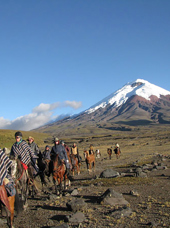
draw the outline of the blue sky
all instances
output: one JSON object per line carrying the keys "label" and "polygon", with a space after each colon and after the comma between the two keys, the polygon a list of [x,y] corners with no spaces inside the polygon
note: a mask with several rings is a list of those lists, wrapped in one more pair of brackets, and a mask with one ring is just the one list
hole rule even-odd
{"label": "blue sky", "polygon": [[0,5],[0,68],[1,90],[0,105],[1,109],[0,114],[0,128],[22,130],[29,130],[37,127],[61,115],[72,114],[78,113],[87,109],[126,84],[139,78],[146,80],[169,91],[170,91],[170,0],[47,0],[31,0],[27,1],[19,0],[1,0]]}

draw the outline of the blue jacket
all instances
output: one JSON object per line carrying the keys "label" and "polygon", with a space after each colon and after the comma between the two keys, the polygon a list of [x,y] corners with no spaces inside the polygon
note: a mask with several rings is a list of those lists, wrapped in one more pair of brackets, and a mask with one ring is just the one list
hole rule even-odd
{"label": "blue jacket", "polygon": [[51,152],[51,156],[58,154],[60,160],[64,160],[65,163],[67,168],[69,167],[69,162],[65,148],[63,145],[59,144],[60,145],[56,145],[52,147]]}

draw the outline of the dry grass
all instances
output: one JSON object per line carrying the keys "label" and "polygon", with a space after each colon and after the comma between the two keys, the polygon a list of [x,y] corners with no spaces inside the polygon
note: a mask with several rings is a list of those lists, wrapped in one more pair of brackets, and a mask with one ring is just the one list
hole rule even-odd
{"label": "dry grass", "polygon": [[90,184],[96,185],[101,182],[102,186],[107,187],[111,187],[117,185],[115,186],[122,185],[135,185],[133,184],[137,185],[140,184],[138,185],[147,184],[152,184],[156,181],[152,178],[143,178],[137,177],[139,178],[133,177],[120,177],[116,178],[101,178],[93,180],[87,180],[82,182],[81,185],[83,186],[87,186],[92,185]]}
{"label": "dry grass", "polygon": [[[2,148],[6,147],[10,149],[13,144],[15,141],[15,135],[14,137],[16,130],[0,130],[0,148]],[[43,133],[39,133],[32,131],[21,131],[23,135],[23,139],[25,140],[30,136],[34,137],[35,138],[35,142],[40,146],[38,147],[43,147],[44,149],[45,145],[44,140],[50,135]]]}
{"label": "dry grass", "polygon": [[[22,131],[24,140],[30,135],[34,137],[36,142],[42,150],[45,147],[46,143],[44,143],[44,140],[53,138],[54,135],[65,141],[69,145],[67,146],[72,146],[73,142],[76,142],[79,148],[80,155],[83,156],[84,150],[89,148],[90,144],[93,144],[95,150],[99,148],[103,158],[104,157],[107,157],[107,147],[114,147],[116,141],[120,145],[122,153],[122,159],[126,160],[126,158],[133,157],[133,160],[140,160],[139,162],[145,160],[149,160],[152,155],[158,153],[166,154],[170,154],[170,125],[152,125],[154,126],[149,126],[131,127],[131,131],[110,130],[102,128],[98,129],[91,126],[90,128],[80,127],[79,129],[75,129],[71,128],[71,133],[68,125],[68,130],[63,131],[63,136],[55,134],[55,130],[58,126],[53,126],[54,130],[47,133],[41,133],[37,131]],[[5,147],[10,148],[15,141],[14,135],[16,131],[12,130],[0,130],[0,146],[1,148]],[[50,139],[47,143],[51,146],[53,145]],[[116,160],[117,164],[120,163]]]}

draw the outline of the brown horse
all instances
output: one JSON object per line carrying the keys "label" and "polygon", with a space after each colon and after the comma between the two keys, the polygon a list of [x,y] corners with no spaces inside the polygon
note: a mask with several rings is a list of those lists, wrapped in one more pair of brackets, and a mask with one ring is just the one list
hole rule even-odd
{"label": "brown horse", "polygon": [[84,155],[87,167],[89,173],[89,175],[91,171],[92,173],[92,167],[94,172],[95,170],[95,155],[93,154],[89,154],[89,151],[85,150],[87,151],[84,151]]}
{"label": "brown horse", "polygon": [[116,155],[117,160],[120,156],[121,152],[121,151],[119,147],[116,147],[114,150],[115,153]]}
{"label": "brown horse", "polygon": [[14,209],[15,195],[13,196],[9,196],[8,197],[7,192],[4,185],[1,185],[0,188],[0,204],[1,210],[2,212],[3,208],[5,209],[7,217],[7,224],[9,228],[12,228],[13,227],[14,215]]}
{"label": "brown horse", "polygon": [[[66,188],[66,180],[68,179],[67,176],[65,167],[64,162],[59,160],[58,154],[54,157],[53,158],[52,162],[53,166],[53,182],[55,186],[56,194],[59,195],[61,193],[62,189],[62,182],[64,179],[64,191]],[[57,186],[56,181],[57,179],[58,184]]]}
{"label": "brown horse", "polygon": [[107,148],[107,152],[109,156],[109,160],[110,158],[111,160],[112,150],[111,148]]}
{"label": "brown horse", "polygon": [[77,170],[77,173],[79,176],[80,172],[80,165],[81,165],[78,160],[78,159],[74,154],[70,154],[70,158],[72,167],[71,169],[73,177],[75,173],[75,170]]}

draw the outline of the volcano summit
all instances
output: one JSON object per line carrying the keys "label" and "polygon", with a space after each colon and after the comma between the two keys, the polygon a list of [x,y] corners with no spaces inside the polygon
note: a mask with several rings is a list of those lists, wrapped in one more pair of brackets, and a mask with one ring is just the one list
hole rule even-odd
{"label": "volcano summit", "polygon": [[170,92],[145,80],[141,79],[137,79],[137,80],[130,83],[125,84],[122,88],[111,94],[85,111],[73,116],[65,118],[61,120],[55,122],[49,125],[42,127],[43,131],[49,127],[55,126],[64,129],[66,125],[70,128],[74,128],[82,126],[86,127],[91,125],[99,127],[110,124],[112,125],[115,124],[134,125],[132,126],[151,124],[170,124]]}

